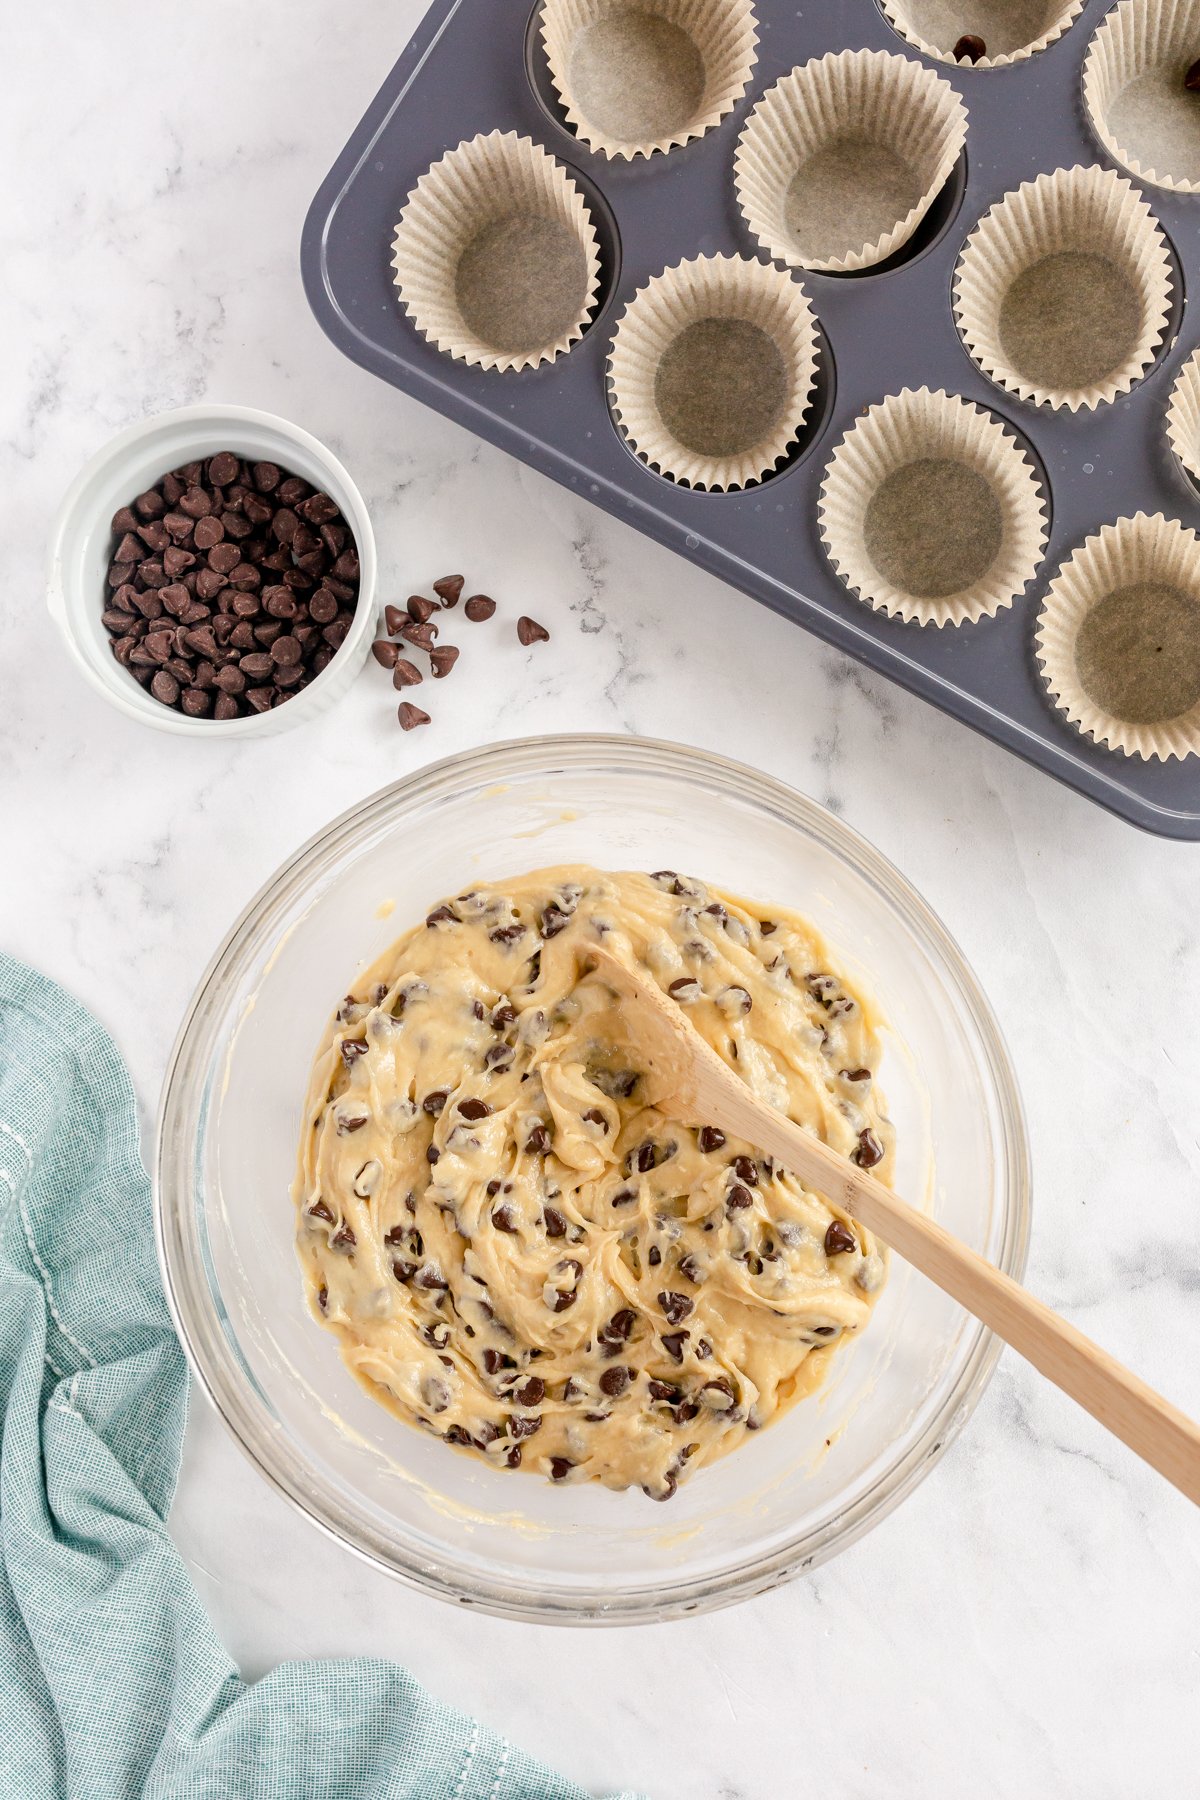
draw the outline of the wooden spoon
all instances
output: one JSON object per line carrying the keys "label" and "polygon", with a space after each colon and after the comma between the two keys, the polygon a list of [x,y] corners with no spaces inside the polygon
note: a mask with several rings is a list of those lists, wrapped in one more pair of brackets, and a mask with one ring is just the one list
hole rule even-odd
{"label": "wooden spoon", "polygon": [[716,1126],[760,1148],[838,1208],[859,1221],[983,1323],[1195,1503],[1200,1504],[1200,1428],[1087,1337],[929,1217],[913,1209],[884,1184],[758,1098],[693,1029],[682,1009],[653,982],[604,949],[589,952],[594,967],[621,1002],[621,1013],[646,1061],[647,1100],[666,1104],[685,1121]]}

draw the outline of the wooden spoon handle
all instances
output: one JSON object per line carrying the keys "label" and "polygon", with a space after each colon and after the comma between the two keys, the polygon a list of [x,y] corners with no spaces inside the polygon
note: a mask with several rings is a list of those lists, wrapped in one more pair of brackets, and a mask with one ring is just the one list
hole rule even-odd
{"label": "wooden spoon handle", "polygon": [[1060,1316],[930,1218],[909,1206],[885,1185],[758,1100],[746,1089],[744,1103],[723,1095],[726,1125],[764,1149],[800,1178],[859,1221],[981,1321],[1196,1504],[1200,1504],[1200,1427]]}

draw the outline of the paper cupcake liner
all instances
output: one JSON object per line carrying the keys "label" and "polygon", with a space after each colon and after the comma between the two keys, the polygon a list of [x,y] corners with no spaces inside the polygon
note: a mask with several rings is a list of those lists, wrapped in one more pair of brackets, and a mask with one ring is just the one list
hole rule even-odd
{"label": "paper cupcake liner", "polygon": [[944,392],[906,389],[868,408],[840,443],[826,468],[818,500],[819,527],[828,557],[846,586],[879,612],[923,625],[956,625],[990,617],[1011,604],[1035,574],[1046,544],[1046,514],[1035,471],[1012,433],[970,401]]}
{"label": "paper cupcake liner", "polygon": [[714,256],[686,262],[666,270],[637,292],[620,320],[609,352],[608,375],[613,411],[621,430],[644,461],[683,484],[707,491],[724,491],[753,484],[779,463],[803,426],[816,378],[817,322],[803,286],[784,271],[747,258]]}
{"label": "paper cupcake liner", "polygon": [[1173,279],[1169,249],[1153,213],[1129,180],[1094,164],[1044,174],[1005,195],[974,228],[960,256],[954,283],[954,309],[960,331],[973,358],[995,383],[1027,400],[1073,411],[1098,406],[1131,389],[1153,361],[1170,316]]}
{"label": "paper cupcake liner", "polygon": [[560,164],[527,137],[496,131],[459,144],[421,177],[400,215],[393,245],[394,277],[401,300],[416,326],[442,353],[489,370],[518,371],[555,359],[580,338],[595,301],[599,282],[599,243],[581,192]]}
{"label": "paper cupcake liner", "polygon": [[1084,65],[1083,88],[1085,104],[1093,131],[1110,156],[1143,181],[1182,193],[1200,192],[1200,96],[1184,87],[1184,75],[1200,54],[1200,0],[1123,0],[1106,15],[1092,40]]}
{"label": "paper cupcake liner", "polygon": [[610,157],[633,158],[663,152],[705,134],[733,108],[747,88],[757,57],[757,25],[751,0],[544,0],[541,34],[552,80],[569,123],[590,148]]}
{"label": "paper cupcake liner", "polygon": [[888,258],[910,238],[959,158],[966,137],[967,111],[950,83],[907,58],[876,50],[835,52],[795,68],[760,100],[743,127],[735,157],[735,183],[739,205],[751,232],[774,259],[813,270],[844,272],[870,267]]}
{"label": "paper cupcake liner", "polygon": [[1166,426],[1168,441],[1182,468],[1195,483],[1200,487],[1200,349],[1183,364],[1173,387],[1167,409]]}
{"label": "paper cupcake liner", "polygon": [[[880,0],[882,11],[894,30],[915,48],[933,59],[988,70],[1019,62],[1043,50],[1060,38],[1083,10],[1085,0],[961,0]],[[955,46],[964,35],[982,39],[986,53],[978,57],[955,57]]]}
{"label": "paper cupcake liner", "polygon": [[1084,733],[1104,745],[1136,758],[1166,760],[1200,754],[1200,536],[1173,519],[1141,513],[1104,526],[1068,558],[1050,585],[1037,626],[1036,651],[1041,674],[1057,708]]}

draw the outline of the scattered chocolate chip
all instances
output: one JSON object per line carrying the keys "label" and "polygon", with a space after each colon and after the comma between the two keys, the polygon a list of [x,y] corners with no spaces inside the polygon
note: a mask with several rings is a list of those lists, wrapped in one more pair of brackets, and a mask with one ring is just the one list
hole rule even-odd
{"label": "scattered chocolate chip", "polygon": [[441,679],[450,673],[459,657],[460,651],[454,646],[436,646],[429,651],[432,674],[434,678]]}
{"label": "scattered chocolate chip", "polygon": [[406,603],[406,609],[409,620],[421,624],[429,620],[437,609],[433,603],[423,596],[419,595],[410,595]]}
{"label": "scattered chocolate chip", "polygon": [[398,719],[402,729],[408,731],[422,725],[430,723],[430,715],[409,702],[402,702],[398,709]]}
{"label": "scattered chocolate chip", "polygon": [[550,635],[547,629],[539,623],[527,615],[522,615],[517,622],[517,634],[521,645],[527,647],[538,641],[548,641]]}
{"label": "scattered chocolate chip", "polygon": [[372,645],[372,653],[378,663],[385,668],[393,669],[399,658],[399,650],[397,645],[385,639],[375,641]]}
{"label": "scattered chocolate chip", "polygon": [[954,46],[952,54],[956,61],[976,64],[987,55],[986,43],[980,36],[968,33],[960,36]]}
{"label": "scattered chocolate chip", "polygon": [[433,583],[433,590],[439,597],[446,608],[451,608],[456,605],[461,594],[464,583],[464,577],[459,574],[443,577]]}
{"label": "scattered chocolate chip", "polygon": [[496,610],[496,602],[488,596],[483,594],[478,594],[470,597],[465,603],[464,610],[466,618],[472,622],[482,622],[492,617]]}
{"label": "scattered chocolate chip", "polygon": [[398,690],[420,683],[423,679],[421,671],[410,660],[397,656],[393,670],[393,686]]}

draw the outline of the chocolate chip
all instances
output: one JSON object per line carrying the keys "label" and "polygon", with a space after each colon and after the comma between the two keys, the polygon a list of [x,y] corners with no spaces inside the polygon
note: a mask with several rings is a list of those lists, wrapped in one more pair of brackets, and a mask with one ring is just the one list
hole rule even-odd
{"label": "chocolate chip", "polygon": [[432,622],[416,623],[410,622],[401,626],[397,634],[407,642],[428,652],[433,650],[438,628]]}
{"label": "chocolate chip", "polygon": [[863,1067],[851,1070],[847,1069],[839,1071],[841,1079],[856,1083],[869,1082],[872,1078],[872,1073],[870,1069]]}
{"label": "chocolate chip", "polygon": [[753,1205],[753,1196],[745,1186],[736,1183],[730,1189],[726,1198],[726,1210],[733,1211],[747,1208]]}
{"label": "chocolate chip", "polygon": [[432,1090],[425,1097],[422,1103],[423,1109],[430,1117],[438,1117],[444,1109],[449,1097],[448,1090]]}
{"label": "chocolate chip", "polygon": [[210,459],[208,470],[208,478],[211,483],[224,487],[236,480],[240,466],[238,458],[230,452],[219,452]]}
{"label": "chocolate chip", "polygon": [[678,1362],[682,1362],[684,1346],[690,1335],[685,1329],[674,1333],[663,1334],[660,1340],[672,1359]]}
{"label": "chocolate chip", "polygon": [[687,1295],[674,1291],[667,1291],[657,1294],[658,1304],[664,1315],[671,1324],[678,1324],[693,1312],[694,1302]]}
{"label": "chocolate chip", "polygon": [[855,1234],[844,1222],[835,1219],[830,1222],[824,1237],[824,1250],[827,1257],[837,1254],[857,1251],[858,1243]]}
{"label": "chocolate chip", "polygon": [[430,723],[430,715],[409,702],[402,702],[398,709],[398,718],[402,729],[408,731],[420,726]]}
{"label": "chocolate chip", "polygon": [[692,975],[674,979],[668,986],[669,995],[681,1003],[698,999],[702,996],[702,990],[698,981]]}
{"label": "chocolate chip", "polygon": [[866,1128],[858,1135],[858,1146],[852,1155],[852,1160],[862,1168],[869,1169],[875,1166],[883,1159],[884,1150],[877,1136],[870,1128]]}
{"label": "chocolate chip", "polygon": [[599,1381],[599,1387],[606,1396],[613,1398],[620,1396],[627,1389],[630,1379],[630,1372],[624,1365],[615,1365],[602,1372]]}
{"label": "chocolate chip", "polygon": [[570,1460],[562,1456],[552,1456],[550,1460],[550,1469],[552,1480],[559,1481],[565,1479],[574,1465]]}
{"label": "chocolate chip", "polygon": [[955,60],[960,62],[967,61],[975,65],[987,55],[986,42],[977,35],[968,33],[960,36],[954,46],[952,53]]}
{"label": "chocolate chip", "polygon": [[517,622],[517,634],[521,645],[527,647],[539,641],[548,641],[550,635],[547,629],[539,623],[527,615],[521,615]]}
{"label": "chocolate chip", "polygon": [[566,1219],[554,1206],[546,1205],[543,1211],[543,1222],[547,1236],[551,1238],[560,1238],[566,1235]]}
{"label": "chocolate chip", "polygon": [[757,1186],[759,1179],[759,1171],[757,1163],[751,1158],[745,1155],[739,1155],[733,1159],[731,1166],[738,1181],[749,1186]]}
{"label": "chocolate chip", "polygon": [[423,596],[419,595],[410,595],[406,603],[406,609],[410,620],[420,624],[424,623],[429,620],[437,609],[433,603]]}
{"label": "chocolate chip", "polygon": [[551,1140],[549,1132],[544,1124],[537,1124],[530,1133],[526,1141],[525,1148],[528,1154],[545,1154],[550,1148]]}
{"label": "chocolate chip", "polygon": [[651,1245],[647,1254],[647,1260],[650,1267],[656,1267],[661,1265],[662,1257],[661,1251],[657,1245]]}
{"label": "chocolate chip", "polygon": [[409,660],[401,657],[397,654],[393,670],[393,685],[396,689],[401,690],[406,687],[418,684],[423,680],[422,672]]}
{"label": "chocolate chip", "polygon": [[717,1127],[705,1126],[700,1129],[697,1140],[699,1149],[706,1154],[712,1153],[725,1145],[726,1141],[726,1134]]}
{"label": "chocolate chip", "polygon": [[1188,68],[1184,77],[1184,87],[1186,91],[1200,92],[1200,59],[1196,59]]}
{"label": "chocolate chip", "polygon": [[450,575],[439,579],[433,583],[433,590],[439,597],[446,608],[451,608],[456,605],[461,594],[465,579],[462,575]]}
{"label": "chocolate chip", "polygon": [[479,1098],[469,1097],[457,1103],[456,1110],[464,1118],[470,1121],[477,1121],[491,1115],[493,1109],[488,1103]]}
{"label": "chocolate chip", "polygon": [[399,608],[389,604],[385,606],[385,624],[387,632],[390,636],[397,636],[404,625],[409,622],[406,613]]}
{"label": "chocolate chip", "polygon": [[532,1408],[542,1403],[546,1390],[544,1379],[534,1375],[528,1377],[521,1386],[513,1390],[513,1402],[521,1407]]}
{"label": "chocolate chip", "polygon": [[483,622],[493,616],[496,610],[496,602],[488,596],[478,593],[467,600],[464,607],[464,612],[467,619],[472,622]]}

